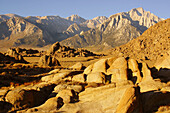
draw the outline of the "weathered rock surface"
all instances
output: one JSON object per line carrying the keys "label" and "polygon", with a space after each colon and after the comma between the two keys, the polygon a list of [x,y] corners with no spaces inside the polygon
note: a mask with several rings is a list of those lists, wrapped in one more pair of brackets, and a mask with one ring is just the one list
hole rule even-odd
{"label": "weathered rock surface", "polygon": [[74,91],[79,93],[81,90],[82,92],[82,88],[83,89],[81,85],[70,85],[64,84],[60,84],[58,85],[54,88],[54,92],[57,93],[58,93],[63,90],[66,89],[70,90],[74,90]]}
{"label": "weathered rock surface", "polygon": [[162,89],[163,85],[162,83],[158,81],[151,80],[149,81],[150,80],[142,82],[139,83],[141,93],[142,92],[155,91],[160,91],[158,90]]}
{"label": "weathered rock surface", "polygon": [[38,63],[39,66],[45,66],[43,67],[52,66],[60,66],[60,64],[58,60],[54,57],[46,55],[42,56],[41,56]]}
{"label": "weathered rock surface", "polygon": [[37,106],[43,103],[47,98],[52,91],[54,86],[53,85],[53,84],[40,83],[41,84],[34,85],[36,86],[19,87],[12,90],[8,92],[5,98],[5,100],[13,105],[15,110],[16,110],[32,107]]}
{"label": "weathered rock surface", "polygon": [[93,83],[91,82],[98,83],[105,83],[105,75],[101,72],[94,72],[87,75],[87,83]]}
{"label": "weathered rock surface", "polygon": [[91,73],[93,68],[93,64],[90,65],[86,68],[85,69],[83,73],[86,74],[87,74]]}
{"label": "weathered rock surface", "polygon": [[83,68],[83,64],[79,62],[73,65],[74,66],[69,67],[69,69],[78,70],[82,70]]}
{"label": "weathered rock surface", "polygon": [[83,74],[79,74],[74,76],[73,75],[72,81],[83,83],[85,82],[85,75]]}
{"label": "weathered rock surface", "polygon": [[107,67],[106,68],[107,64],[106,66],[107,59],[102,59],[98,61],[93,64],[93,67],[92,72],[102,72],[106,73],[106,69]]}
{"label": "weathered rock surface", "polygon": [[[102,112],[108,113],[115,112],[117,111],[115,110],[119,110],[118,106],[124,105],[121,100],[121,99],[126,97],[128,94],[129,96],[129,98],[127,98],[127,103],[130,103],[125,105],[127,106],[122,106],[128,110],[134,111],[133,110],[135,109],[130,109],[134,107],[133,106],[131,103],[135,102],[137,100],[135,99],[137,95],[135,93],[136,90],[130,85],[122,87],[117,88],[116,89],[114,84],[109,84],[111,85],[108,85],[96,88],[88,88],[83,92],[79,94],[79,98],[80,102],[73,104],[64,104],[64,106],[58,111],[62,111],[69,112],[70,110],[74,113],[78,112],[82,112],[86,113],[93,112],[104,113]],[[130,91],[132,91],[129,95],[128,92],[126,92],[130,89]],[[121,112],[122,111],[118,111],[116,112]]]}
{"label": "weathered rock surface", "polygon": [[120,57],[115,60],[107,71],[108,76],[109,75],[112,74],[111,82],[112,81],[113,82],[119,80],[128,80],[127,69],[127,62],[125,58],[124,57]]}
{"label": "weathered rock surface", "polygon": [[69,89],[65,89],[61,91],[55,96],[58,97],[59,97],[63,99],[64,104],[69,103],[73,103],[77,101],[78,101],[78,97],[77,93],[73,90]]}
{"label": "weathered rock surface", "polygon": [[159,70],[161,68],[163,68],[170,69],[170,55],[168,55],[168,56],[161,59],[158,59],[156,63],[155,62],[155,67]]}
{"label": "weathered rock surface", "polygon": [[3,64],[16,63],[21,61],[16,60],[14,57],[11,57],[7,55],[7,56],[3,54],[0,52],[0,63]]}
{"label": "weathered rock surface", "polygon": [[41,80],[45,82],[54,83],[61,80],[62,79],[63,79],[70,76],[71,78],[74,74],[75,75],[82,73],[82,71],[78,71],[66,70],[62,70],[57,73],[52,74],[42,77]]}
{"label": "weathered rock surface", "polygon": [[130,70],[131,68],[132,74],[132,79],[134,80],[131,80],[136,82],[134,83],[138,83],[141,82],[142,79],[139,68],[137,61],[134,59],[129,59],[128,62],[128,66]]}
{"label": "weathered rock surface", "polygon": [[[87,113],[91,112],[106,113],[143,113],[159,111],[165,108],[161,108],[169,105],[169,99],[167,99],[169,95],[169,82],[162,83],[160,78],[156,75],[152,75],[154,69],[150,69],[145,62],[139,63],[134,59],[130,58],[118,57],[117,58],[113,57],[99,60],[85,69],[84,72],[82,70],[62,69],[55,69],[50,72],[45,74],[41,79],[40,83],[33,85],[29,85],[25,87],[17,87],[6,93],[7,90],[2,91],[2,97],[6,99],[7,104],[3,103],[2,106],[7,106],[5,111],[15,110],[19,113],[30,113],[35,112],[39,113],[46,112],[64,112],[68,113],[70,112],[75,113],[80,112]],[[136,72],[140,72],[137,75]],[[133,79],[136,78],[136,80]]]}

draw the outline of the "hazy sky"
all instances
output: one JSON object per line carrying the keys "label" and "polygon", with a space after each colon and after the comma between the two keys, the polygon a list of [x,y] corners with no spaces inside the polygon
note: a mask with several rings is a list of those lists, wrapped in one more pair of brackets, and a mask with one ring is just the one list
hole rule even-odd
{"label": "hazy sky", "polygon": [[73,14],[77,14],[82,17],[87,19],[91,19],[97,16],[106,16],[108,17],[116,13],[129,11],[133,8],[142,7],[146,10],[149,11],[162,18],[170,18],[170,0],[0,0],[0,14],[14,13],[23,16],[39,16],[54,15],[58,15],[62,17],[67,17]]}

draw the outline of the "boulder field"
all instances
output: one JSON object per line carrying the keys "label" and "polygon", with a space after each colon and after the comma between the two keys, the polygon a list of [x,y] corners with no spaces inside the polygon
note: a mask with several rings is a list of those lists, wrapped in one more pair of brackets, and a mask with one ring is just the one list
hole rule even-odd
{"label": "boulder field", "polygon": [[[168,73],[169,66],[167,62],[162,61],[161,65],[157,66],[160,69],[155,68],[149,68],[146,62],[142,62],[138,63],[136,59],[121,57],[113,57],[109,58],[101,59],[85,68],[80,62],[68,68],[55,69],[47,73],[42,76],[40,81],[35,84],[23,85],[18,86],[0,90],[0,112],[5,113],[5,112],[28,113],[93,113],[148,113],[155,112],[159,113],[166,112],[170,112],[170,106],[169,108],[170,100],[170,85]],[[166,69],[166,70],[162,71],[161,69]]]}

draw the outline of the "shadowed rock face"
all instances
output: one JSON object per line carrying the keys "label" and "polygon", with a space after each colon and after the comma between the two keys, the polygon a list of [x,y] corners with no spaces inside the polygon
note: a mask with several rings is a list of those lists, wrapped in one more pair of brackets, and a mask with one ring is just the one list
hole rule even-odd
{"label": "shadowed rock face", "polygon": [[22,56],[22,55],[18,54],[20,53],[17,53],[16,49],[14,49],[10,48],[6,53],[6,55],[11,56],[9,57],[14,57],[16,61],[17,60],[20,61],[22,63],[27,63],[27,61],[25,61],[23,57]]}
{"label": "shadowed rock face", "polygon": [[[36,85],[33,87],[17,88],[11,91],[10,90],[8,94],[7,94],[5,98],[7,102],[11,103],[14,107],[15,110],[20,109],[36,106],[42,104],[46,99],[51,92],[53,88],[53,85],[45,84],[41,83],[43,84],[38,84],[36,87]],[[38,87],[39,89],[35,88]]]}
{"label": "shadowed rock face", "polygon": [[27,63],[29,62],[25,61],[23,57],[14,51],[12,50],[10,50],[8,54],[4,55],[5,54],[0,53],[0,63],[4,64],[17,63]]}
{"label": "shadowed rock face", "polygon": [[6,53],[7,54],[12,54],[11,50],[12,51],[14,51],[18,54],[20,54],[20,55],[29,57],[30,56],[39,56],[43,53],[39,51],[34,49],[28,49],[16,47],[14,47],[9,49],[8,50]]}

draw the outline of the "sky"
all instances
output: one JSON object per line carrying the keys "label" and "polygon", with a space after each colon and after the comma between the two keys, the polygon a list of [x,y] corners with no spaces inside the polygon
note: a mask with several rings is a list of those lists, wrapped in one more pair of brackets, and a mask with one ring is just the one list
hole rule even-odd
{"label": "sky", "polygon": [[65,18],[71,15],[76,14],[86,19],[91,19],[98,16],[106,16],[108,17],[114,14],[121,12],[126,12],[132,10],[130,9],[141,7],[145,9],[143,10],[149,11],[162,18],[170,18],[170,0],[0,0],[0,15],[3,14],[13,13],[22,16],[26,17],[27,16],[42,16],[57,15]]}

